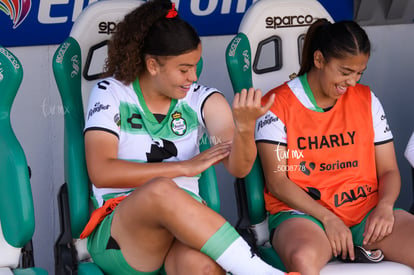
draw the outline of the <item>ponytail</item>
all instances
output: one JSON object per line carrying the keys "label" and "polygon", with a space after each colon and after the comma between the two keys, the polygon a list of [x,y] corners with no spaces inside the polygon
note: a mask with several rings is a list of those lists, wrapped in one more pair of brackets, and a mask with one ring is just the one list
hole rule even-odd
{"label": "ponytail", "polygon": [[350,55],[366,54],[369,55],[371,48],[369,39],[365,31],[354,21],[340,21],[332,24],[325,19],[319,19],[310,26],[305,37],[304,45],[302,53],[302,63],[298,75],[302,75],[310,71],[314,65],[314,52],[318,50],[323,54],[325,60],[328,61],[332,58],[343,58]]}
{"label": "ponytail", "polygon": [[302,53],[302,61],[298,76],[302,75],[310,71],[314,64],[314,53],[316,50],[320,50],[319,42],[320,42],[322,34],[322,28],[327,28],[328,25],[332,23],[325,19],[319,19],[313,23],[309,28],[306,34],[303,48]]}

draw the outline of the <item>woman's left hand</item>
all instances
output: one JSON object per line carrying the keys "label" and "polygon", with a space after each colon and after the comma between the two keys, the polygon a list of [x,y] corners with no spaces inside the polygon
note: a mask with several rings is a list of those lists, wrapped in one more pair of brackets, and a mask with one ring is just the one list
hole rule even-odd
{"label": "woman's left hand", "polygon": [[235,94],[232,107],[234,120],[237,128],[242,131],[245,130],[254,130],[254,126],[258,118],[266,113],[274,102],[274,94],[270,97],[267,103],[263,107],[261,103],[262,93],[260,89],[248,88],[250,90],[244,89],[239,93]]}
{"label": "woman's left hand", "polygon": [[394,215],[393,206],[379,204],[376,207],[371,213],[367,219],[365,227],[363,245],[370,245],[374,243],[379,242],[391,233],[393,228],[394,222]]}

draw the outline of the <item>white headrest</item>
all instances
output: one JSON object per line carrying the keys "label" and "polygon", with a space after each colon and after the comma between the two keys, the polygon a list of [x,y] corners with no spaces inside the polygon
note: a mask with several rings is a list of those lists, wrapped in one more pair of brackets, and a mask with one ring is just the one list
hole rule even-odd
{"label": "white headrest", "polygon": [[[142,4],[144,1],[134,0],[120,0],[114,1],[106,0],[102,0],[91,4],[84,9],[75,22],[70,33],[70,36],[76,39],[80,45],[82,50],[88,51],[90,47],[102,41],[108,40],[110,36],[116,29],[116,25],[128,12]],[[87,56],[83,56],[82,60],[83,62]]]}
{"label": "white headrest", "polygon": [[[260,88],[265,92],[274,87],[288,80],[290,74],[299,70],[300,64],[299,56],[304,36],[310,24],[319,18],[325,18],[332,22],[332,18],[322,5],[316,0],[261,0],[254,3],[246,12],[240,24],[239,32],[244,33],[250,41],[252,64],[258,63],[265,67],[275,65],[275,55],[279,55],[280,69],[270,72],[257,72],[253,66],[253,74],[252,78],[254,87]],[[257,48],[259,43],[271,37],[277,42],[271,42],[262,48],[260,62],[257,58]],[[273,51],[274,47],[273,43],[279,43],[275,46],[280,48],[276,53]]]}
{"label": "white headrest", "polygon": [[[87,103],[89,92],[96,81],[89,81],[83,77],[86,61],[91,48],[104,41],[109,40],[111,35],[115,32],[117,23],[123,19],[126,14],[135,8],[144,3],[144,1],[138,0],[119,0],[115,1],[111,0],[100,0],[102,1],[94,2],[85,8],[76,20],[69,35],[72,37],[78,42],[81,49],[82,79],[82,91],[84,107]],[[102,46],[104,47],[94,49],[91,59],[91,63],[89,69],[89,75],[100,73],[102,72],[104,63],[107,56],[107,46]]]}

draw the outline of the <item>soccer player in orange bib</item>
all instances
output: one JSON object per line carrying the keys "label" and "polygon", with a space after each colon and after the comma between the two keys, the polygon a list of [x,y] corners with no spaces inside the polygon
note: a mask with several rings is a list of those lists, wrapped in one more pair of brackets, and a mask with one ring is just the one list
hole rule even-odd
{"label": "soccer player in orange bib", "polygon": [[[297,77],[272,90],[263,99],[263,103],[275,95],[274,103],[268,112],[257,121],[256,140],[266,182],[265,195],[266,209],[270,212],[269,223],[272,244],[288,269],[298,271],[305,275],[319,274],[320,270],[333,256],[346,260],[378,261],[383,258],[414,267],[414,254],[411,250],[414,244],[414,216],[393,206],[399,194],[401,181],[394,150],[393,138],[380,102],[369,87],[358,83],[370,56],[370,41],[364,30],[354,21],[342,21],[333,24],[324,19],[318,19],[309,29],[305,39],[301,67]],[[361,247],[367,254],[366,260],[360,258]]]}

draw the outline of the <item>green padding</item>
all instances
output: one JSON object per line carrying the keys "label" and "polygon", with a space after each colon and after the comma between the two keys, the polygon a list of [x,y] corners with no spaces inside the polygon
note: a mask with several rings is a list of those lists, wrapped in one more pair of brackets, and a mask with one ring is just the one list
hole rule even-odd
{"label": "green padding", "polygon": [[202,71],[203,65],[203,60],[201,57],[199,61],[197,64],[196,72],[198,79],[200,76]]}
{"label": "green padding", "polygon": [[104,274],[95,263],[89,262],[85,262],[87,263],[80,263],[78,266],[78,275],[102,275]]}
{"label": "green padding", "polygon": [[268,247],[260,246],[259,249],[259,256],[267,263],[273,266],[274,267],[286,272],[287,270],[279,256],[276,252],[272,247]]}
{"label": "green padding", "polygon": [[[252,62],[250,43],[247,37],[244,33],[238,33],[231,41],[226,50],[226,61],[227,67],[232,84],[234,93],[238,93],[244,88],[248,89],[248,88],[253,87],[252,78],[252,70],[251,66]],[[264,184],[264,178],[262,173],[262,169],[259,158],[257,158],[250,173],[244,178],[247,195],[247,199],[250,222],[253,224],[261,223],[266,217],[265,207],[263,194]]]}
{"label": "green padding", "polygon": [[249,89],[247,88],[253,87],[252,78],[252,69],[251,64],[252,64],[250,44],[248,39],[246,35],[242,33],[238,33],[233,39],[228,46],[226,50],[226,61],[227,67],[231,81],[233,87],[234,93],[240,92],[244,88]]}
{"label": "green padding", "polygon": [[266,217],[265,205],[264,198],[264,177],[262,172],[262,168],[259,157],[257,157],[253,166],[250,172],[245,178],[245,183],[247,198],[249,216],[251,224],[258,224],[264,221]]}
{"label": "green padding", "polygon": [[[199,180],[199,192],[201,197],[206,201],[208,206],[218,213],[220,212],[220,203],[219,192],[217,182],[216,174],[214,166],[204,171],[201,176]],[[201,152],[209,148],[210,148],[210,144],[209,139],[207,134],[204,134],[202,139],[200,141],[200,150]],[[202,71],[203,65],[203,59],[201,58],[197,65],[197,77],[199,77]]]}
{"label": "green padding", "polygon": [[89,180],[87,172],[84,150],[83,127],[84,129],[84,115],[81,91],[81,50],[76,40],[69,36],[60,46],[55,53],[53,61],[53,71],[65,111],[64,120],[65,120],[64,133],[64,152],[65,174],[65,181],[68,185],[68,192],[70,208],[70,214],[72,237],[78,238],[89,218],[88,204],[89,196]]}
{"label": "green padding", "polygon": [[46,275],[48,274],[47,271],[40,268],[28,268],[26,269],[19,269],[13,270],[13,274],[18,275]]}
{"label": "green padding", "polygon": [[[238,93],[244,88],[248,88],[253,87],[252,78],[252,70],[251,66],[252,62],[250,44],[246,35],[242,33],[238,33],[232,40],[226,50],[226,59],[227,67],[232,84],[234,93]],[[257,157],[253,166],[249,174],[244,179],[247,197],[247,203],[249,215],[250,224],[258,224],[264,221],[266,217],[266,213],[263,193],[264,189],[264,178],[259,156]],[[275,267],[286,271],[285,267],[274,249],[270,247],[258,246],[259,254],[263,260]]]}
{"label": "green padding", "polygon": [[[201,178],[199,180],[199,188],[200,196],[206,201],[208,206],[218,213],[220,212],[220,202],[219,193],[216,175],[215,169],[214,165],[205,170],[202,174]],[[200,142],[200,150],[201,152],[211,147],[210,146],[209,140],[207,135],[205,134]]]}
{"label": "green padding", "polygon": [[35,225],[32,195],[28,171],[28,166],[24,152],[12,129],[10,119],[10,112],[13,102],[21,83],[23,76],[23,72],[22,65],[12,53],[0,46],[0,141],[0,219],[3,232],[5,238],[9,244],[15,247],[23,247],[33,236]]}

